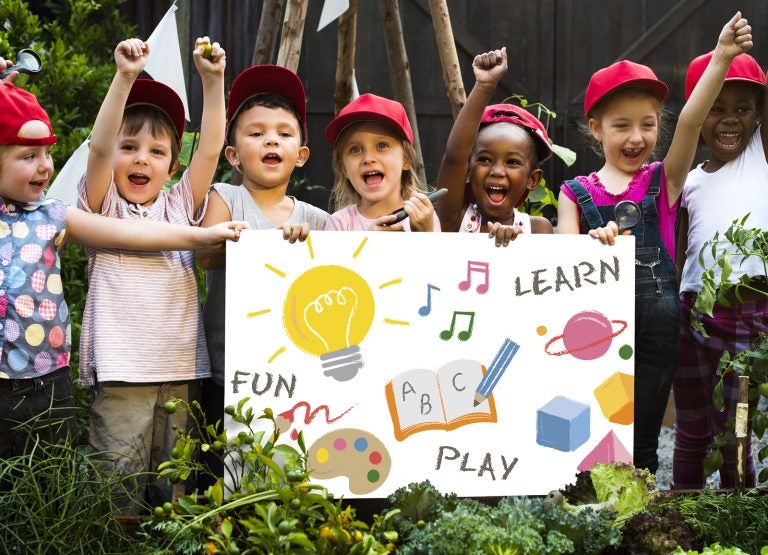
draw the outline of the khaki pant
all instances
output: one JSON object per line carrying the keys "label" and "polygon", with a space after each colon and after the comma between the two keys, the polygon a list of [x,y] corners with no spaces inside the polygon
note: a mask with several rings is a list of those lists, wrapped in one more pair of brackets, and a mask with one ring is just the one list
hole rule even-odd
{"label": "khaki pant", "polygon": [[160,505],[171,498],[171,486],[166,479],[159,479],[152,475],[161,463],[171,458],[170,453],[176,442],[175,426],[180,430],[189,431],[193,422],[183,409],[169,415],[162,406],[169,399],[176,398],[191,402],[200,398],[200,380],[183,382],[151,383],[102,382],[93,387],[90,420],[89,441],[94,449],[103,453],[103,460],[111,464],[111,470],[131,479],[125,487],[136,488],[136,496],[130,495],[117,501],[124,514],[138,514],[144,511],[143,502],[148,503],[149,507]]}

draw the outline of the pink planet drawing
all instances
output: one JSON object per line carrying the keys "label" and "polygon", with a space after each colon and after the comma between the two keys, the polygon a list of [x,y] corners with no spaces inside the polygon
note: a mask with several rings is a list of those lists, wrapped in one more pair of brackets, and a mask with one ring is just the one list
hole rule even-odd
{"label": "pink planet drawing", "polygon": [[[622,320],[610,320],[600,312],[593,310],[588,310],[577,313],[569,319],[564,328],[562,334],[551,338],[545,345],[545,352],[550,355],[559,356],[569,354],[581,360],[594,360],[604,355],[610,347],[613,338],[622,333],[627,327],[627,322]],[[553,352],[549,349],[554,343],[562,339],[563,349]],[[617,330],[613,330],[614,323],[621,327]]]}

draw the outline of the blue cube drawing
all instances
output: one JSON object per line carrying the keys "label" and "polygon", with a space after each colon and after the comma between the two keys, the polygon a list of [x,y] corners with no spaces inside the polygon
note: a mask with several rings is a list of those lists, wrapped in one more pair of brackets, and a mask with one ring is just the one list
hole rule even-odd
{"label": "blue cube drawing", "polygon": [[537,444],[566,452],[573,451],[586,442],[590,435],[590,406],[562,396],[556,396],[541,408],[537,410]]}

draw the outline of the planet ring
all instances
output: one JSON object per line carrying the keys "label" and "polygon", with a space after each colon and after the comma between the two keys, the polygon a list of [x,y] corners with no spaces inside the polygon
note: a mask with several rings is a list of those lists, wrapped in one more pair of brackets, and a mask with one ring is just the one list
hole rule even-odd
{"label": "planet ring", "polygon": [[545,345],[545,352],[550,355],[556,356],[560,356],[577,352],[596,346],[606,341],[613,339],[627,328],[627,322],[622,320],[611,320],[611,324],[619,324],[623,326],[608,337],[601,337],[592,342],[579,347],[573,350],[566,349],[561,351],[554,352],[550,352],[549,348],[554,342],[563,338],[565,334],[558,335],[550,339]]}

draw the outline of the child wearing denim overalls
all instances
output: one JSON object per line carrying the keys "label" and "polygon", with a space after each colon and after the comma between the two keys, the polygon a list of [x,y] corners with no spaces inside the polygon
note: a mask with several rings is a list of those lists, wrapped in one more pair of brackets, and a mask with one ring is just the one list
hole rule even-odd
{"label": "child wearing denim overalls", "polygon": [[[635,240],[636,255],[635,278],[635,377],[634,464],[638,467],[647,468],[655,473],[658,466],[657,450],[659,433],[677,363],[678,309],[674,261],[663,240],[660,225],[662,220],[674,227],[674,213],[677,203],[669,210],[666,218],[660,219],[656,204],[661,190],[662,163],[656,162],[640,169],[637,182],[650,182],[639,204],[642,212],[642,219],[632,230]],[[575,196],[581,211],[580,229],[585,233],[592,229],[597,229],[614,219],[614,204],[597,206],[591,194],[581,182],[575,179],[566,184]]]}
{"label": "child wearing denim overalls", "polygon": [[586,233],[606,244],[613,244],[619,231],[613,212],[616,204],[624,199],[641,204],[643,216],[636,228],[622,232],[634,235],[636,240],[635,406],[633,459],[635,466],[655,473],[658,467],[658,437],[677,363],[678,323],[679,319],[674,264],[676,215],[683,186],[696,151],[699,130],[716,98],[732,59],[737,55],[751,48],[751,28],[738,12],[722,29],[712,60],[680,114],[672,142],[663,161],[648,164],[658,140],[662,105],[669,89],[648,67],[624,60],[593,73],[586,91],[584,108],[589,136],[606,163],[599,171],[564,183],[560,189],[557,233]]}

